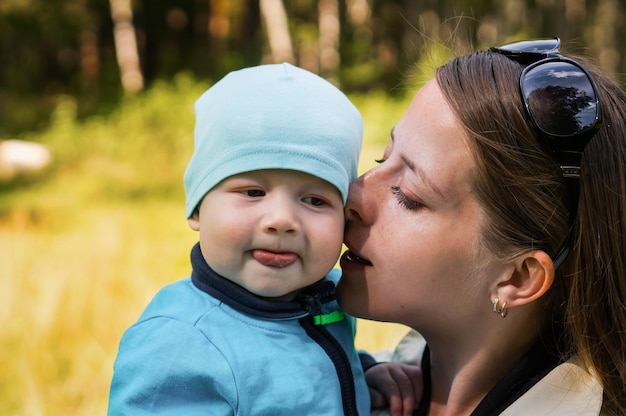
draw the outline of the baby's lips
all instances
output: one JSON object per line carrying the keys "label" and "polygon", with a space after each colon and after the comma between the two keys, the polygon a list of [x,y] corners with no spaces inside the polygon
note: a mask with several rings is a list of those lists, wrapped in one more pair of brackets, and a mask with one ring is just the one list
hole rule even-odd
{"label": "baby's lips", "polygon": [[278,253],[266,250],[257,249],[252,252],[254,258],[260,263],[266,266],[270,267],[274,267],[281,268],[286,267],[292,264],[297,260],[298,254],[286,252],[282,253]]}

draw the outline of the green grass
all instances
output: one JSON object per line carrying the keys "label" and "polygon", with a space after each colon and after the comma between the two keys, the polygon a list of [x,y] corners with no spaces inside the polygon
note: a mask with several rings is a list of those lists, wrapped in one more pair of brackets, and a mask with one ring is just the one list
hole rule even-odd
{"label": "green grass", "polygon": [[[158,85],[141,97],[129,100],[107,118],[92,118],[83,123],[76,122],[76,109],[71,97],[59,100],[52,127],[42,134],[22,137],[49,146],[54,155],[55,164],[36,180],[0,187],[0,345],[0,363],[0,415],[93,415],[105,413],[113,363],[122,332],[135,320],[159,287],[190,274],[188,252],[198,236],[188,228],[185,218],[182,174],[193,148],[193,101],[209,86],[180,75],[171,85]],[[371,167],[374,159],[380,157],[391,128],[400,118],[407,105],[407,100],[396,101],[374,93],[369,95],[350,97],[364,115],[366,128],[361,170]],[[394,325],[359,322],[358,347],[374,350],[392,347],[407,329]]]}

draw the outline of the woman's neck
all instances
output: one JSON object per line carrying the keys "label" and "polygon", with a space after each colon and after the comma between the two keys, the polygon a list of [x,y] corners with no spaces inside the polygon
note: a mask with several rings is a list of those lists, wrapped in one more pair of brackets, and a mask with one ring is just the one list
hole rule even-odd
{"label": "woman's neck", "polygon": [[537,328],[523,328],[512,318],[507,325],[495,325],[491,331],[477,331],[471,334],[465,333],[452,339],[445,340],[435,337],[426,338],[430,351],[431,398],[428,416],[453,415],[470,415],[497,384],[515,368],[534,345],[538,337]]}

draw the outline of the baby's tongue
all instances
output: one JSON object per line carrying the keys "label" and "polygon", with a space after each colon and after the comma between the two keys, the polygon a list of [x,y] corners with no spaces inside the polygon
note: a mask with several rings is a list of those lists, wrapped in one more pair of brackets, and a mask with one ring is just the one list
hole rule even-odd
{"label": "baby's tongue", "polygon": [[296,261],[298,256],[293,253],[277,253],[265,250],[257,249],[252,252],[253,256],[257,261],[266,266],[271,267],[275,267],[282,268],[288,266]]}

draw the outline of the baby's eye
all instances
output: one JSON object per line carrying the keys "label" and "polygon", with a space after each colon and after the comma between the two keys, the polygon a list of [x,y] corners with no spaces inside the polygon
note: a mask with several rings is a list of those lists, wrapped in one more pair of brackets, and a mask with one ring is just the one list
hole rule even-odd
{"label": "baby's eye", "polygon": [[327,202],[323,199],[318,197],[310,196],[312,197],[307,197],[303,198],[304,202],[317,207],[327,205]]}
{"label": "baby's eye", "polygon": [[249,189],[242,192],[247,196],[252,197],[260,197],[265,196],[265,191],[258,189]]}

